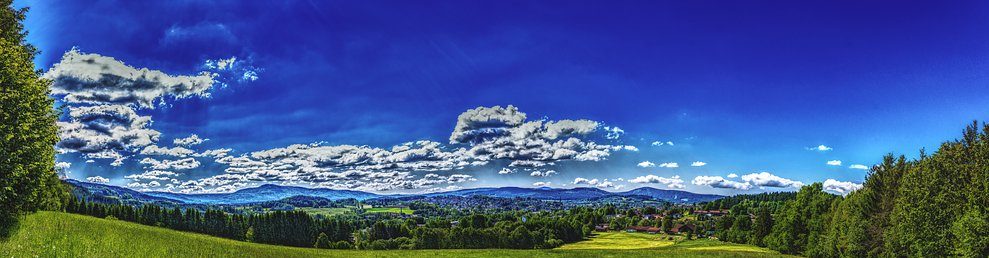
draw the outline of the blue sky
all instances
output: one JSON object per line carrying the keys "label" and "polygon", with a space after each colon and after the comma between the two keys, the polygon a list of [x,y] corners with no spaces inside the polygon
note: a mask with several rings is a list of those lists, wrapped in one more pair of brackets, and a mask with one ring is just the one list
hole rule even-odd
{"label": "blue sky", "polygon": [[[868,172],[851,165],[872,166],[887,152],[915,156],[922,147],[934,151],[940,142],[956,138],[968,122],[985,119],[989,106],[989,18],[986,2],[926,3],[834,1],[811,2],[635,1],[291,1],[284,3],[232,1],[124,1],[68,2],[20,1],[15,5],[31,7],[26,24],[30,41],[42,51],[35,64],[56,80],[56,99],[78,115],[64,114],[62,127],[89,128],[62,132],[77,144],[62,144],[59,159],[71,178],[104,182],[145,190],[198,192],[227,191],[264,183],[359,189],[382,192],[410,192],[490,186],[600,187],[614,192],[644,186],[723,194],[791,190],[800,185],[831,179],[835,192],[853,190]],[[461,114],[476,108],[509,120],[463,122],[488,141],[508,140],[504,133],[521,131],[508,114],[491,108],[512,105],[525,115],[525,121],[547,123],[563,120],[586,121],[573,125],[588,132],[517,139],[509,153],[485,153],[495,147],[449,140]],[[207,81],[203,88],[177,90],[174,81],[153,81],[146,92],[86,79],[106,75],[66,61],[72,48],[77,61],[96,57],[107,64],[159,72],[180,82]],[[520,157],[533,142],[548,145],[535,153],[556,153],[553,143],[573,137],[582,142],[569,157]],[[425,154],[396,161],[393,146],[421,140],[432,141],[410,147]],[[141,154],[149,146],[187,149],[191,153]],[[360,156],[356,164],[338,161],[339,145],[355,145],[344,152]],[[192,145],[175,144],[173,140],[194,134],[208,141]],[[305,144],[282,156],[259,155],[263,150],[284,150],[294,144]],[[133,113],[126,120],[93,120],[95,113],[117,117]],[[116,135],[99,131],[100,125],[116,125]],[[109,100],[94,92],[131,95]],[[233,59],[233,67],[219,67],[215,61]],[[120,124],[148,116],[147,124]],[[607,136],[615,126],[625,132],[618,137]],[[135,96],[150,97],[151,105],[134,101]],[[205,151],[231,149],[221,156]],[[659,166],[664,163],[678,163],[676,168]],[[60,62],[65,70],[50,72]],[[125,108],[93,108],[114,104]],[[639,167],[646,160],[656,166]]]}

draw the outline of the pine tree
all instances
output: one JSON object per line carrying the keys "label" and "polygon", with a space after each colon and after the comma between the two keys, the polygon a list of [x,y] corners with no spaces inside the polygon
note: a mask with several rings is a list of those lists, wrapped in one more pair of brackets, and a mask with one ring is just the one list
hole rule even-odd
{"label": "pine tree", "polygon": [[21,24],[25,17],[27,9],[15,9],[11,7],[11,0],[3,0],[0,10],[0,68],[0,208],[0,237],[9,234],[16,225],[17,215],[41,209],[59,209],[61,201],[67,199],[67,193],[55,173],[54,160],[55,151],[54,146],[58,141],[56,121],[58,115],[53,108],[54,101],[49,97],[49,82],[41,79],[32,62],[36,49],[24,41],[26,35]]}

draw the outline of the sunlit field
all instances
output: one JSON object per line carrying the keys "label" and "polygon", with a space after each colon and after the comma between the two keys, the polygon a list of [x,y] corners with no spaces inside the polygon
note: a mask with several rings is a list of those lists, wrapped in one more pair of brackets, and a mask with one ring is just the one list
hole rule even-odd
{"label": "sunlit field", "polygon": [[[600,234],[588,241],[564,246],[553,250],[512,250],[496,249],[474,250],[399,250],[377,251],[326,250],[266,245],[242,242],[196,234],[176,231],[126,222],[55,212],[41,212],[25,217],[18,232],[9,239],[0,243],[0,257],[354,257],[561,257],[658,257],[786,257],[761,248],[723,243],[711,240],[697,240],[673,242],[662,240],[652,243],[654,235],[619,233]],[[640,244],[650,245],[647,249],[603,249],[604,245],[630,247]]]}

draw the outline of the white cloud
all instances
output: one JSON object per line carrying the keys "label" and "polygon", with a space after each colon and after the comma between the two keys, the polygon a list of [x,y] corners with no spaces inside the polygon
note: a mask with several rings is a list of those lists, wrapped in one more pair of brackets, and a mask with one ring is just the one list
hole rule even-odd
{"label": "white cloud", "polygon": [[737,178],[738,176],[738,175],[734,173],[731,173],[727,175],[727,178]]}
{"label": "white cloud", "polygon": [[183,75],[175,76],[158,71],[145,68],[137,69],[113,58],[99,55],[82,53],[76,49],[71,49],[62,56],[62,60],[46,72],[42,77],[54,81],[51,87],[53,95],[64,95],[63,100],[69,103],[110,104],[133,104],[146,108],[153,108],[156,102],[166,97],[185,98],[193,96],[209,97],[208,91],[212,86],[214,82],[212,73],[204,72],[197,75],[187,76]]}
{"label": "white cloud", "polygon": [[652,175],[648,175],[644,176],[640,176],[628,181],[632,183],[647,184],[661,184],[665,185],[670,188],[676,188],[681,189],[685,188],[684,184],[684,180],[681,179],[679,175],[675,175],[669,178]]}
{"label": "white cloud", "polygon": [[506,168],[502,168],[498,173],[499,174],[505,175],[506,174],[511,174],[515,173],[515,171],[511,169]]}
{"label": "white cloud", "polygon": [[618,127],[607,127],[607,126],[603,128],[606,133],[606,138],[608,139],[615,140],[620,138],[625,132],[624,130]]}
{"label": "white cloud", "polygon": [[699,167],[707,165],[707,163],[699,161],[694,161],[696,162],[691,163],[691,166],[695,167]]}
{"label": "white cloud", "polygon": [[71,165],[71,163],[67,162],[58,162],[55,164],[55,168],[58,169],[65,170],[63,169],[68,169]]}
{"label": "white cloud", "polygon": [[557,174],[557,172],[553,170],[543,171],[538,171],[538,170],[530,173],[530,176],[537,177],[548,177]]}
{"label": "white cloud", "polygon": [[648,161],[644,161],[639,163],[638,162],[637,166],[645,168],[651,167],[655,167],[656,165],[655,163]]}
{"label": "white cloud", "polygon": [[822,145],[820,145],[816,147],[811,147],[807,148],[808,150],[821,151],[830,151],[834,149],[828,146]]}
{"label": "white cloud", "polygon": [[691,183],[695,185],[704,186],[708,186],[716,188],[725,188],[743,190],[748,190],[752,188],[751,184],[747,182],[739,182],[725,179],[719,176],[698,176],[693,179]]}
{"label": "white cloud", "polygon": [[506,108],[501,108],[499,105],[491,108],[484,107],[480,107],[466,111],[458,116],[458,120],[449,139],[450,143],[460,143],[479,142],[494,136],[507,136],[511,134],[508,128],[514,128],[520,126],[526,118],[526,114],[518,111],[516,107],[510,105]]}
{"label": "white cloud", "polygon": [[770,173],[766,172],[762,172],[760,173],[753,173],[741,176],[741,179],[746,182],[750,183],[756,186],[769,187],[781,188],[786,187],[791,187],[798,188],[804,185],[802,182],[779,177]]}
{"label": "white cloud", "polygon": [[131,107],[121,105],[98,105],[73,108],[69,111],[70,122],[58,122],[60,141],[56,146],[64,151],[85,153],[90,158],[113,158],[118,160],[121,156],[118,151],[129,151],[153,144],[160,136],[159,132],[148,128],[151,122],[150,116],[138,116]]}
{"label": "white cloud", "polygon": [[541,187],[547,187],[553,184],[550,182],[536,182],[532,184],[534,185],[532,186]]}
{"label": "white cloud", "polygon": [[850,182],[845,182],[839,181],[832,179],[828,179],[823,182],[823,190],[831,192],[842,195],[847,195],[847,194],[860,189],[863,187],[862,184],[858,184]]}
{"label": "white cloud", "polygon": [[674,162],[667,162],[659,165],[659,167],[670,168],[675,168],[679,167],[678,163]]}
{"label": "white cloud", "polygon": [[[546,177],[559,173],[551,169],[534,169],[549,166],[565,161],[602,161],[616,151],[636,151],[635,146],[602,144],[592,140],[605,138],[599,130],[599,123],[591,120],[526,121],[526,115],[513,106],[506,107],[481,107],[469,110],[460,115],[447,145],[432,141],[416,141],[385,148],[351,145],[295,144],[284,147],[257,151],[237,156],[228,156],[229,148],[190,154],[194,157],[210,157],[209,153],[215,151],[215,162],[226,166],[225,174],[205,178],[193,179],[177,185],[169,191],[204,193],[230,191],[264,182],[273,183],[281,182],[339,189],[354,189],[372,191],[386,191],[400,189],[434,189],[477,180],[472,177],[467,180],[453,180],[437,173],[486,165],[494,161],[509,162],[508,168],[501,169],[498,174],[509,174],[521,169],[536,177]],[[169,161],[143,159],[143,163],[153,170],[175,170],[183,168],[172,164],[183,160]],[[421,177],[417,176],[426,171],[434,172]]]}
{"label": "white cloud", "polygon": [[151,169],[158,170],[187,170],[197,168],[202,164],[194,158],[187,158],[176,160],[158,160],[150,158],[143,158],[139,163],[149,165]]}
{"label": "white cloud", "polygon": [[854,169],[865,170],[869,170],[869,167],[865,165],[859,164],[852,164],[854,165],[850,165],[849,168]]}
{"label": "white cloud", "polygon": [[598,183],[598,179],[588,179],[580,177],[576,177],[572,183],[572,184],[577,185],[594,185]]}
{"label": "white cloud", "polygon": [[184,157],[195,154],[195,152],[189,149],[181,147],[165,148],[159,147],[156,145],[150,145],[141,150],[140,154],[145,155],[153,155],[157,156],[164,155],[178,157]]}
{"label": "white cloud", "polygon": [[[229,58],[211,59],[206,60],[203,65],[204,69],[215,72],[217,79],[221,79],[225,81],[252,82],[259,79],[258,75],[263,69],[253,66],[251,60],[238,59],[238,58],[234,56]],[[227,84],[221,83],[224,87]]]}
{"label": "white cloud", "polygon": [[210,139],[204,139],[200,138],[197,134],[191,134],[190,136],[183,138],[178,138],[173,140],[173,144],[180,146],[188,147],[200,144]]}
{"label": "white cloud", "polygon": [[106,184],[110,182],[110,179],[105,178],[100,176],[90,176],[92,177],[88,177],[85,179],[89,182],[95,183]]}
{"label": "white cloud", "polygon": [[840,166],[842,165],[842,161],[838,160],[830,160],[825,164],[832,166]]}
{"label": "white cloud", "polygon": [[661,142],[663,141],[655,141],[650,144],[653,146],[661,146],[665,145],[674,146],[674,143],[671,141]]}

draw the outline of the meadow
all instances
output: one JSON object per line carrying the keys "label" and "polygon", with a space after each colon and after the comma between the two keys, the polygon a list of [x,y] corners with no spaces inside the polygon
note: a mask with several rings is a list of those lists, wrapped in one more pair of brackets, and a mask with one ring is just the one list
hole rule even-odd
{"label": "meadow", "polygon": [[[351,258],[374,257],[429,257],[433,258],[454,257],[620,257],[625,258],[652,257],[789,257],[761,248],[743,245],[728,244],[712,240],[676,240],[672,241],[653,239],[656,235],[625,233],[600,233],[589,240],[550,250],[517,250],[495,249],[469,250],[399,250],[377,251],[345,250],[325,250],[267,245],[243,242],[113,220],[56,212],[39,212],[25,217],[16,233],[8,239],[0,241],[0,257],[346,257]],[[646,245],[645,249],[636,249],[642,245]]]}

